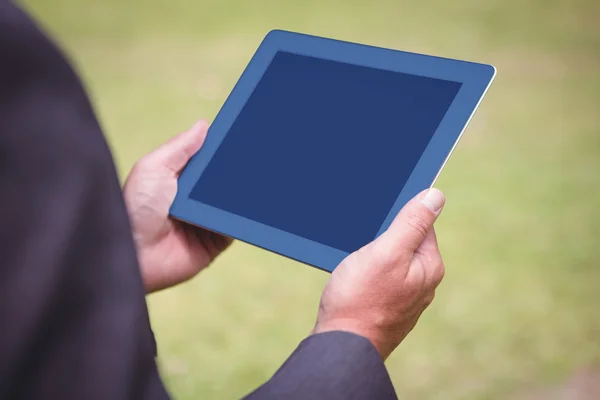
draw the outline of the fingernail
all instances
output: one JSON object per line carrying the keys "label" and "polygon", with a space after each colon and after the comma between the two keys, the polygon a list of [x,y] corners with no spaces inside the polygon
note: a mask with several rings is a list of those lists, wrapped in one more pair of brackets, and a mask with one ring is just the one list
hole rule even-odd
{"label": "fingernail", "polygon": [[430,210],[435,213],[439,212],[443,206],[445,202],[445,198],[442,192],[438,189],[432,188],[427,191],[422,197],[421,200],[422,204],[426,206]]}

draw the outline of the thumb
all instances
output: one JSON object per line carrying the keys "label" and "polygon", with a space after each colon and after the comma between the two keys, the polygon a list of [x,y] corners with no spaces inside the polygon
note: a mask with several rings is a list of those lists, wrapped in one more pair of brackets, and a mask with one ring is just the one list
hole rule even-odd
{"label": "thumb", "polygon": [[175,174],[179,174],[191,158],[202,146],[206,137],[209,125],[206,121],[200,120],[190,129],[176,136],[146,156],[155,164],[161,165],[171,171]]}
{"label": "thumb", "polygon": [[385,233],[381,235],[380,240],[388,242],[388,246],[397,248],[400,246],[405,250],[413,252],[418,248],[428,235],[433,228],[433,224],[441,212],[445,202],[445,198],[442,192],[437,189],[433,188],[422,192],[405,205]]}

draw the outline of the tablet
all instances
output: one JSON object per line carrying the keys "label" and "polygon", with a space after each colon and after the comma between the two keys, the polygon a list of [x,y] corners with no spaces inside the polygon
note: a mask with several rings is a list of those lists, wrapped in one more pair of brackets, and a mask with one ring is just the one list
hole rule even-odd
{"label": "tablet", "polygon": [[404,204],[421,191],[432,186],[495,75],[495,68],[488,65],[387,49],[284,31],[274,30],[266,36],[211,125],[204,145],[192,158],[179,178],[178,191],[169,213],[176,219],[220,233],[330,272],[349,254],[377,238],[387,228]]}

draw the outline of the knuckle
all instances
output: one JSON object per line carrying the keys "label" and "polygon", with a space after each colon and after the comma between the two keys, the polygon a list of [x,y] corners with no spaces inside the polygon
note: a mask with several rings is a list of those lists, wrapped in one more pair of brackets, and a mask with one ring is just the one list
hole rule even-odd
{"label": "knuckle", "polygon": [[373,264],[380,266],[391,266],[396,264],[401,261],[402,256],[402,252],[395,246],[393,246],[388,243],[383,243],[373,246],[372,259]]}
{"label": "knuckle", "polygon": [[145,156],[136,161],[132,168],[133,173],[134,172],[138,172],[143,171],[148,169],[150,161],[149,161],[147,156]]}
{"label": "knuckle", "polygon": [[444,263],[440,259],[434,274],[434,281],[437,286],[444,279],[445,275],[445,267]]}
{"label": "knuckle", "polygon": [[[354,270],[357,266],[361,268],[369,264],[369,262],[372,258],[371,253],[367,248],[361,248],[350,254],[342,261],[341,265],[351,265]],[[337,268],[334,270],[334,274],[341,269]]]}
{"label": "knuckle", "polygon": [[444,277],[445,273],[445,267],[443,261],[439,252],[432,252],[427,255],[425,259],[426,267],[430,273],[430,279],[431,283],[435,288],[441,282]]}
{"label": "knuckle", "polygon": [[429,225],[425,219],[420,215],[415,213],[406,215],[405,221],[406,225],[415,232],[421,237],[423,238],[426,236],[429,229]]}
{"label": "knuckle", "polygon": [[424,297],[423,302],[425,308],[426,308],[434,301],[436,292],[433,289],[428,295]]}
{"label": "knuckle", "polygon": [[445,273],[445,266],[443,262],[442,258],[439,252],[435,252],[430,255],[428,262],[430,263],[430,267],[432,283],[436,286],[441,282],[444,277]]}

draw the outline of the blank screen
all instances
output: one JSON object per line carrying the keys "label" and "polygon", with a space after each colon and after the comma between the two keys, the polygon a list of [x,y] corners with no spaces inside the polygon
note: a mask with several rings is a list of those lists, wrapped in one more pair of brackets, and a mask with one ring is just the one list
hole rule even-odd
{"label": "blank screen", "polygon": [[346,252],[353,252],[374,239],[414,168],[460,88],[460,83],[342,63],[280,51],[276,55],[190,194],[190,198],[229,212]]}

